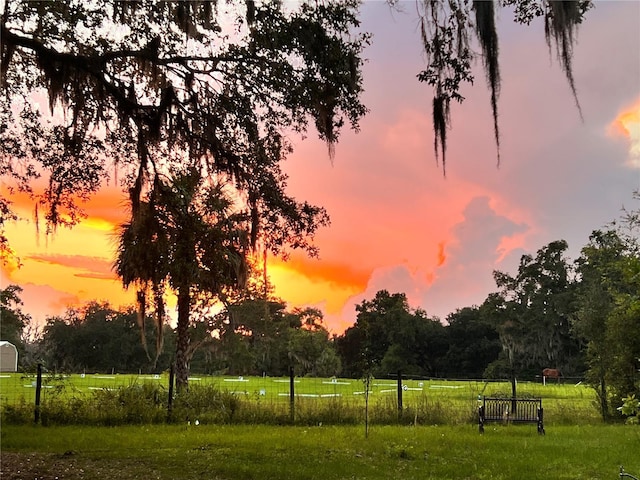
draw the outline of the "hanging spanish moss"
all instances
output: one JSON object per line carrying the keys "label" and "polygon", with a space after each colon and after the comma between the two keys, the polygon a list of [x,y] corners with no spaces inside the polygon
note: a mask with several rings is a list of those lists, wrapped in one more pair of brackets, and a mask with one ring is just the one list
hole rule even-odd
{"label": "hanging spanish moss", "polygon": [[254,0],[246,0],[246,18],[247,22],[249,25],[253,25],[255,21],[255,4]]}
{"label": "hanging spanish moss", "polygon": [[545,15],[545,36],[547,43],[550,49],[552,40],[555,43],[558,60],[567,78],[578,110],[581,118],[582,114],[574,79],[572,66],[573,48],[577,26],[581,23],[584,12],[591,7],[591,2],[584,0],[547,0],[547,11]]}
{"label": "hanging spanish moss", "polygon": [[258,192],[251,191],[249,195],[249,201],[251,222],[250,237],[250,245],[252,249],[255,249],[257,242],[259,231],[260,212],[258,204]]}
{"label": "hanging spanish moss", "polygon": [[330,161],[333,162],[335,155],[335,144],[337,140],[335,133],[336,129],[335,120],[335,105],[332,96],[328,96],[328,100],[324,102],[318,102],[315,111],[316,119],[315,124],[318,131],[324,139],[327,146],[328,154]]}
{"label": "hanging spanish moss", "polygon": [[436,162],[442,157],[442,168],[446,175],[446,134],[450,124],[450,104],[452,99],[461,103],[465,100],[461,93],[463,83],[474,83],[470,65],[478,53],[469,48],[469,37],[474,29],[480,46],[486,80],[490,91],[494,136],[497,149],[497,162],[500,166],[500,134],[498,116],[498,102],[501,86],[501,79],[498,56],[499,52],[496,22],[496,6],[513,6],[516,22],[528,25],[534,18],[544,16],[546,41],[549,46],[554,42],[557,52],[558,60],[567,78],[581,119],[582,115],[572,70],[572,57],[577,28],[582,21],[585,12],[592,7],[592,0],[472,0],[415,0],[420,20],[420,35],[427,61],[427,68],[418,74],[419,81],[426,82],[434,89],[433,104],[433,125]]}
{"label": "hanging spanish moss", "polygon": [[439,155],[439,146],[442,159],[443,173],[446,177],[446,136],[449,119],[449,111],[450,107],[449,103],[449,99],[443,96],[437,96],[433,98],[433,126],[435,135],[434,136],[434,148],[437,162]]}
{"label": "hanging spanish moss", "polygon": [[436,163],[441,156],[443,172],[446,176],[446,134],[450,124],[450,106],[452,98],[461,103],[464,99],[460,93],[462,83],[472,83],[471,66],[472,53],[469,47],[469,35],[470,29],[468,5],[467,0],[449,0],[445,2],[438,0],[418,0],[421,29],[421,38],[428,65],[427,69],[418,74],[418,79],[434,87],[434,95],[432,103],[432,113],[434,136],[434,146]]}
{"label": "hanging spanish moss", "polygon": [[473,7],[475,12],[476,26],[476,30],[483,53],[483,61],[487,82],[491,91],[491,103],[494,126],[494,134],[497,150],[498,166],[500,162],[500,140],[498,118],[497,100],[499,95],[501,80],[499,69],[498,52],[498,37],[496,29],[494,4],[493,1],[479,0],[474,0]]}

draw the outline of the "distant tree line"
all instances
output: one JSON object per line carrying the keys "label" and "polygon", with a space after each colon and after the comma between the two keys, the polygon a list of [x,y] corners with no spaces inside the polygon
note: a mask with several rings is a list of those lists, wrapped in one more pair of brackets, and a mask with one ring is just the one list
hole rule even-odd
{"label": "distant tree line", "polygon": [[[595,391],[604,419],[613,415],[624,397],[640,393],[640,247],[637,240],[638,213],[626,211],[620,223],[593,232],[577,260],[571,262],[565,255],[568,245],[564,240],[553,241],[533,254],[522,256],[516,273],[493,272],[497,289],[479,305],[458,309],[443,320],[432,318],[423,309],[412,309],[404,293],[377,292],[374,298],[356,305],[356,322],[342,334],[331,336],[323,321],[322,311],[312,308],[287,310],[287,305],[254,280],[248,290],[226,299],[219,312],[194,312],[190,326],[190,341],[187,356],[192,373],[282,376],[293,366],[296,375],[362,377],[370,374],[377,377],[396,375],[454,378],[535,378],[545,367],[558,368],[564,376],[584,379]],[[63,316],[49,318],[41,331],[34,331],[30,317],[21,311],[20,288],[12,284],[0,292],[2,339],[17,344],[22,369],[42,360],[49,369],[94,372],[146,372],[166,370],[174,360],[176,332],[166,325],[160,352],[154,351],[157,323],[150,315],[143,322],[148,328],[139,328],[137,308],[117,310],[105,303],[92,302],[81,308],[68,309]]]}
{"label": "distant tree line", "polygon": [[[192,325],[190,350],[189,355],[192,373],[256,375],[265,373],[271,375],[288,375],[290,366],[294,366],[296,375],[329,376],[340,374],[341,364],[334,348],[328,330],[323,326],[321,312],[314,309],[296,309],[288,313],[283,302],[247,300],[232,308],[233,323],[222,321],[227,315],[214,315]],[[45,325],[35,337],[29,338],[13,333],[23,327],[14,327],[14,317],[2,315],[2,337],[17,345],[20,352],[19,363],[23,370],[33,369],[36,363],[43,362],[49,371],[97,373],[102,372],[133,373],[149,373],[169,370],[177,334],[170,326],[165,324],[162,349],[157,356],[155,349],[156,327],[155,321],[150,315],[145,319],[146,329],[139,329],[136,308],[114,309],[107,303],[90,302],[81,308],[69,308],[64,315],[48,318]],[[32,353],[27,356],[23,355],[26,350]],[[20,288],[11,286],[11,292]]]}

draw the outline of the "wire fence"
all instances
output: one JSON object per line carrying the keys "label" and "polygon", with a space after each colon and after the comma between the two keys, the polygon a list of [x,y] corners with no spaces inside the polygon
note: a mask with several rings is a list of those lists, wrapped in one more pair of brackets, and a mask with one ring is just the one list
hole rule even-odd
{"label": "wire fence", "polygon": [[[288,401],[292,395],[297,398],[314,398],[318,399],[356,397],[365,395],[364,380],[332,377],[327,378],[252,376],[222,376],[194,375],[189,377],[189,385],[194,387],[205,386],[211,387],[233,394],[267,399]],[[59,395],[63,390],[72,395],[87,394],[99,390],[115,390],[135,385],[150,384],[169,389],[169,373],[147,375],[117,374],[57,374],[44,372],[41,376],[41,397],[44,401],[48,395],[54,394]],[[4,373],[0,375],[0,403],[9,404],[26,401],[34,403],[38,382],[38,374]],[[380,395],[396,395],[398,390],[398,379],[373,379],[368,393]],[[414,380],[404,379],[400,387],[402,392],[424,392],[426,380]]]}
{"label": "wire fence", "polygon": [[[153,374],[60,374],[43,371],[41,365],[36,374],[0,373],[0,407],[4,413],[21,408],[22,419],[31,410],[35,422],[40,421],[40,412],[50,411],[54,404],[71,410],[73,415],[78,416],[80,408],[93,403],[96,409],[104,409],[105,399],[111,399],[111,404],[125,410],[128,403],[138,403],[137,408],[143,408],[145,402],[153,404],[156,412],[153,421],[163,418],[183,417],[190,418],[207,412],[214,421],[264,421],[313,423],[326,420],[338,423],[367,420],[371,414],[373,421],[389,423],[394,421],[432,423],[450,423],[471,422],[477,416],[478,400],[482,395],[511,394],[509,381],[465,380],[450,380],[435,378],[408,378],[399,372],[383,378],[358,379],[333,377],[327,378],[296,377],[291,370],[289,377],[255,376],[220,376],[194,375],[189,377],[189,397],[176,395],[172,372]],[[540,389],[554,388],[539,382],[522,383],[519,393],[540,396]],[[553,396],[575,397],[575,391],[554,389]],[[148,417],[139,412],[133,415],[139,422]],[[132,416],[131,412],[121,414],[121,422]]]}

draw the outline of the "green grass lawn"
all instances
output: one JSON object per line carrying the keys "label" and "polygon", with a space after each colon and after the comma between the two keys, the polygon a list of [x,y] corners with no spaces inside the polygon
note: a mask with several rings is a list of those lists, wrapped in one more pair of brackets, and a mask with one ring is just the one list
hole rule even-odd
{"label": "green grass lawn", "polygon": [[[167,376],[95,375],[44,378],[43,403],[68,405],[57,410],[58,422],[50,415],[47,427],[32,425],[34,388],[30,376],[0,376],[2,405],[25,401],[26,421],[22,425],[4,421],[1,429],[2,479],[207,479],[222,480],[245,479],[401,479],[617,479],[620,466],[640,477],[640,426],[603,425],[594,406],[594,390],[579,384],[542,384],[522,382],[518,386],[518,394],[542,397],[545,413],[546,436],[538,436],[535,425],[488,424],[484,435],[479,435],[474,417],[480,395],[510,394],[510,384],[497,382],[428,380],[403,381],[403,423],[413,426],[388,425],[397,422],[397,382],[374,379],[370,400],[371,431],[365,439],[363,382],[359,380],[299,378],[295,381],[297,426],[279,426],[267,423],[288,423],[289,379],[266,377],[193,377],[187,402],[190,408],[173,417],[173,424],[162,424],[167,417],[162,403],[153,404],[157,391],[164,398],[168,381]],[[94,426],[89,418],[98,418],[105,406],[115,409],[117,427]],[[91,398],[104,400],[82,421],[72,419]],[[235,416],[220,416],[218,412],[235,405]],[[119,405],[131,402],[130,408],[118,413]],[[59,423],[84,423],[88,425],[55,426]],[[152,425],[146,418],[156,418],[161,424]],[[217,391],[226,392],[216,400]],[[201,400],[206,408],[198,410]]]}
{"label": "green grass lawn", "polygon": [[363,426],[294,427],[186,425],[130,426],[113,428],[97,427],[60,427],[2,426],[2,478],[81,479],[257,479],[393,479],[408,478],[431,479],[616,479],[621,465],[630,473],[640,474],[640,427],[618,425],[555,426],[547,429],[547,435],[539,437],[534,426],[490,426],[484,435],[479,435],[475,426],[373,426],[366,439]]}

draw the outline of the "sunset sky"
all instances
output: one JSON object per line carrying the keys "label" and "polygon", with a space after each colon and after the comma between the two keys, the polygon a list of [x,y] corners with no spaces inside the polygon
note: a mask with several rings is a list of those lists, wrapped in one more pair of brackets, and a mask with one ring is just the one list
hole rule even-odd
{"label": "sunset sky", "polygon": [[[372,45],[366,49],[364,102],[370,110],[358,133],[344,131],[331,162],[325,145],[310,133],[309,138],[291,137],[296,150],[285,164],[291,195],[327,208],[333,224],[315,237],[321,259],[309,259],[294,253],[287,263],[271,259],[269,273],[277,294],[292,306],[320,307],[330,328],[338,334],[355,321],[355,305],[374,296],[379,289],[406,293],[411,305],[443,319],[458,308],[479,304],[494,289],[492,270],[514,272],[522,253],[532,253],[553,240],[564,239],[569,243],[569,256],[575,259],[592,231],[619,217],[622,207],[640,208],[631,196],[640,186],[640,1],[598,1],[579,30],[574,56],[574,76],[584,120],[580,117],[565,76],[546,44],[541,20],[527,27],[514,24],[510,9],[499,10],[500,54],[502,85],[499,107],[501,134],[501,163],[498,168],[489,100],[481,65],[476,65],[475,85],[464,89],[465,102],[452,108],[452,129],[449,133],[446,179],[434,158],[430,103],[432,91],[415,77],[424,66],[414,1],[399,3],[404,12],[392,11],[383,1],[366,1],[362,10],[362,29],[373,33]],[[18,200],[15,207],[26,220],[8,225],[7,235],[23,266],[4,265],[0,281],[3,287],[14,282],[23,288],[24,310],[40,323],[48,316],[63,313],[66,307],[92,300],[109,300],[114,307],[133,303],[134,293],[123,291],[111,270],[115,245],[113,226],[124,218],[125,196],[115,187],[105,188],[88,206],[89,218],[71,231],[62,229],[52,236],[37,235],[32,219],[33,205]]]}

